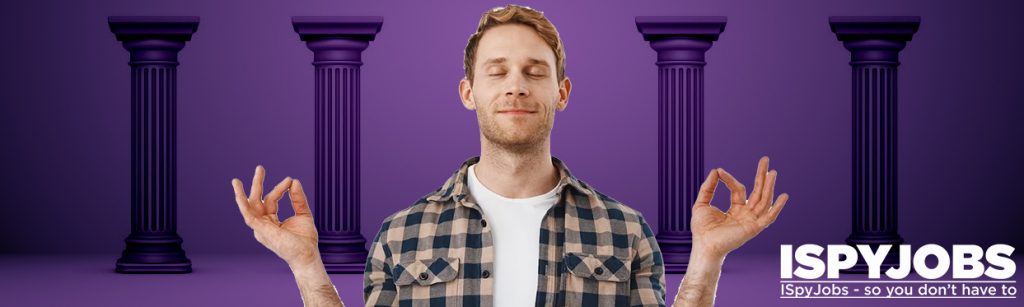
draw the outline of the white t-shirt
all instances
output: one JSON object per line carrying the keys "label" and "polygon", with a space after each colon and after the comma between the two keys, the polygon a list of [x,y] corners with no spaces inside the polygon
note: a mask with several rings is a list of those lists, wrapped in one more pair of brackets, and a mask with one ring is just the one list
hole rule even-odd
{"label": "white t-shirt", "polygon": [[477,179],[474,169],[475,165],[471,165],[468,170],[468,187],[470,193],[482,210],[487,224],[490,228],[495,252],[494,268],[490,275],[494,280],[493,302],[495,307],[528,306],[535,306],[539,261],[539,240],[541,223],[546,213],[558,200],[557,186],[547,193],[527,198],[507,198],[497,194],[487,188]]}

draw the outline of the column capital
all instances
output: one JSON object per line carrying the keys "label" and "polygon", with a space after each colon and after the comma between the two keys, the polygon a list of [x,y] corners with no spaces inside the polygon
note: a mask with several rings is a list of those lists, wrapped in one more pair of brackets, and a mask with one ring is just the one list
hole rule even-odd
{"label": "column capital", "polygon": [[195,16],[108,16],[108,23],[111,30],[115,35],[118,41],[140,40],[147,39],[157,39],[183,41],[189,41],[193,35],[197,30],[199,22],[199,17]]}
{"label": "column capital", "polygon": [[863,40],[874,40],[909,41],[919,28],[921,18],[918,16],[829,16],[829,22],[831,29],[837,36],[840,41]]}
{"label": "column capital", "polygon": [[150,63],[169,64],[173,65],[177,64],[177,54],[197,30],[199,22],[199,17],[193,16],[108,16],[108,23],[117,40],[123,42],[123,46],[131,53],[130,64],[143,64]]}
{"label": "column capital", "polygon": [[683,38],[711,41],[716,41],[724,30],[727,20],[725,16],[636,16],[635,21],[638,30],[647,41],[654,41],[666,39]]}
{"label": "column capital", "polygon": [[354,40],[369,41],[373,41],[376,35],[381,29],[383,21],[383,16],[294,16],[292,19],[293,28],[300,36],[300,40],[307,41],[334,38],[346,38]]}
{"label": "column capital", "polygon": [[637,28],[645,40],[650,42],[651,47],[658,53],[658,65],[688,64],[693,65],[705,65],[704,59],[705,53],[719,37],[724,30],[727,18],[722,16],[637,16],[635,20]]}
{"label": "column capital", "polygon": [[293,28],[299,35],[301,40],[307,42],[307,47],[314,52],[314,64],[361,64],[361,53],[375,37],[382,27],[383,17],[379,16],[293,16],[292,20]]}
{"label": "column capital", "polygon": [[845,48],[851,51],[851,65],[868,64],[899,65],[898,54],[917,31],[920,24],[920,16],[830,16],[829,21],[831,29],[836,35],[839,41],[843,42]]}

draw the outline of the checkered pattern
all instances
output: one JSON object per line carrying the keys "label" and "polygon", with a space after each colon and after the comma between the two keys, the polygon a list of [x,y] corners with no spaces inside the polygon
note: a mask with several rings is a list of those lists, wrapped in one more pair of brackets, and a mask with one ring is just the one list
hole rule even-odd
{"label": "checkered pattern", "polygon": [[[662,256],[652,231],[640,213],[596,191],[570,174],[562,161],[552,158],[560,174],[558,203],[549,210],[542,221],[539,240],[538,285],[535,302],[537,306],[664,306],[664,270]],[[364,273],[364,299],[367,306],[492,306],[494,257],[491,229],[487,227],[482,212],[468,191],[466,180],[469,165],[479,162],[478,156],[464,162],[457,172],[447,180],[441,188],[419,200],[414,205],[386,218],[373,242]]]}

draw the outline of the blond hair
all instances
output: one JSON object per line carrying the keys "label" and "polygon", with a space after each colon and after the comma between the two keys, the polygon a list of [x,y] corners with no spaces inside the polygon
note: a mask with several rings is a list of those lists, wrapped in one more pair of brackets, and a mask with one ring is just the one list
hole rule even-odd
{"label": "blond hair", "polygon": [[486,12],[482,15],[476,32],[470,36],[464,54],[464,63],[465,77],[472,83],[474,75],[475,56],[479,42],[485,31],[495,26],[507,24],[518,24],[532,27],[553,51],[555,56],[557,81],[562,81],[565,77],[565,56],[564,47],[556,28],[541,12],[525,6],[510,4],[503,7],[497,7]]}

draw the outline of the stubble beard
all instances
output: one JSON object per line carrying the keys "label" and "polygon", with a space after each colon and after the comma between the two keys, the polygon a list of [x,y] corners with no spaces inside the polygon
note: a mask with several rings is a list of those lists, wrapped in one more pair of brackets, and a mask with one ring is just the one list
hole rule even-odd
{"label": "stubble beard", "polygon": [[517,130],[503,127],[498,123],[497,114],[484,114],[479,109],[477,110],[481,134],[486,140],[504,151],[515,154],[524,154],[543,149],[550,135],[553,125],[553,114],[542,120],[536,123],[521,127]]}

